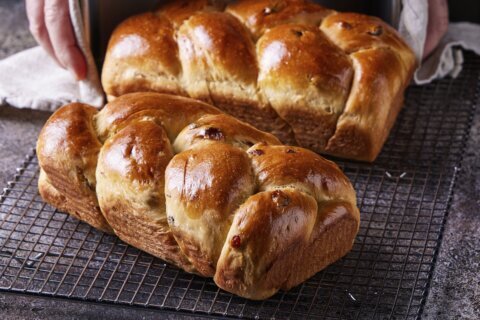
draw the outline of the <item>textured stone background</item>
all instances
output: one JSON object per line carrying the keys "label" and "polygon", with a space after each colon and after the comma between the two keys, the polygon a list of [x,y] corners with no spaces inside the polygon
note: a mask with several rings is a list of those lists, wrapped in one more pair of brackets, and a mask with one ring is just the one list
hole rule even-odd
{"label": "textured stone background", "polygon": [[[480,313],[480,107],[475,118],[465,157],[455,191],[454,198],[446,226],[442,244],[431,285],[431,289],[424,311],[424,319],[479,319]],[[114,319],[157,319],[160,313],[141,309],[116,308],[45,298],[40,298],[20,295],[0,293],[0,314],[2,319],[61,319],[66,317],[77,319],[109,318]],[[0,106],[0,190],[4,186],[13,173],[15,165],[19,164],[34,144],[39,131],[50,113],[36,111],[15,109],[5,106]],[[35,42],[29,34],[25,15],[24,2],[20,0],[0,0],[0,59],[23,49],[34,46]],[[162,318],[168,318],[163,313]]]}
{"label": "textured stone background", "polygon": [[424,319],[480,319],[480,107],[477,107],[476,113],[461,171],[456,184],[452,206],[449,213],[441,247],[436,266],[430,292],[424,313]]}

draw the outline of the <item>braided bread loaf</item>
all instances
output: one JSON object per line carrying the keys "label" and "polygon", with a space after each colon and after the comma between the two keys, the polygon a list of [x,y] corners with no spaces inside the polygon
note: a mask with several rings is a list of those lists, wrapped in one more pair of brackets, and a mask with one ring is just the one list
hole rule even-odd
{"label": "braided bread loaf", "polygon": [[190,1],[173,1],[154,12],[131,17],[118,26],[111,37],[102,73],[103,86],[110,100],[129,92],[152,91],[187,96],[207,102],[264,131],[274,133],[283,143],[300,145],[321,153],[360,160],[373,161],[380,151],[397,116],[402,104],[404,91],[410,80],[415,67],[415,55],[392,27],[377,18],[358,14],[335,12],[305,0],[252,0],[236,1],[226,7],[221,1],[194,0]]}
{"label": "braided bread loaf", "polygon": [[208,105],[191,99],[155,93],[136,93],[123,96],[110,103],[100,112],[90,106],[76,103],[65,106],[52,115],[40,133],[37,150],[41,171],[39,190],[45,201],[105,232],[113,232],[126,242],[191,272],[210,277],[223,289],[251,299],[267,298],[281,289],[290,289],[341,257],[350,250],[359,226],[359,214],[352,185],[335,164],[306,149],[281,145],[275,136],[259,131]]}

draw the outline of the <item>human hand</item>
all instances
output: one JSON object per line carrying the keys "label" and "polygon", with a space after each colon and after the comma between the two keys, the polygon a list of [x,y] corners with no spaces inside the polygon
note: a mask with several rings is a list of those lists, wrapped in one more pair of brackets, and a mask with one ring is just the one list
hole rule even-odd
{"label": "human hand", "polygon": [[27,14],[30,26],[30,30],[36,40],[57,63],[62,67],[72,72],[78,80],[85,79],[87,70],[85,59],[81,51],[77,45],[73,30],[69,12],[68,0],[26,0],[26,4]]}
{"label": "human hand", "polygon": [[428,16],[427,35],[424,48],[423,58],[425,58],[433,52],[433,51],[438,45],[443,37],[446,33],[448,28],[449,19],[448,10],[448,5],[447,0],[428,0]]}

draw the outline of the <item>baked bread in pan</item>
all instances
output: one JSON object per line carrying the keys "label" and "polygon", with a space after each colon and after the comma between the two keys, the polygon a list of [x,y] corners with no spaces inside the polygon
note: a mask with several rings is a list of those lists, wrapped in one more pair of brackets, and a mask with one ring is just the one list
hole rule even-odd
{"label": "baked bread in pan", "polygon": [[360,14],[337,12],[305,0],[240,0],[226,5],[221,1],[194,0],[190,1],[173,1],[156,11],[131,17],[118,26],[111,37],[102,72],[102,83],[109,100],[130,92],[153,91],[185,96],[205,101],[264,131],[274,133],[283,143],[300,145],[318,152],[357,160],[372,161],[377,157],[401,108],[405,89],[409,83],[416,65],[413,52],[393,28],[378,18]]}

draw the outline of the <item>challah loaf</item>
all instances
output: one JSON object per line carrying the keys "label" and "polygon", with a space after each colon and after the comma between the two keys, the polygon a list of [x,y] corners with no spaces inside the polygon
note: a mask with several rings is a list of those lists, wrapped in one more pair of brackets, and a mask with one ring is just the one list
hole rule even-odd
{"label": "challah loaf", "polygon": [[415,55],[393,28],[377,18],[353,13],[339,13],[305,0],[245,0],[235,1],[227,6],[220,1],[195,0],[191,1],[173,1],[154,12],[131,17],[117,27],[110,40],[103,68],[102,82],[109,100],[127,93],[141,91],[154,91],[192,97],[209,103],[265,131],[273,133],[284,143],[300,145],[321,153],[360,160],[373,161],[380,151],[402,105],[404,91],[410,80],[415,67]]}
{"label": "challah loaf", "polygon": [[127,243],[172,263],[187,271],[214,278],[219,287],[241,296],[253,299],[264,299],[283,289],[288,289],[300,283],[347,253],[351,248],[359,226],[359,214],[352,185],[335,164],[306,149],[282,145],[273,135],[262,132],[204,103],[187,98],[155,93],[136,93],[123,96],[110,103],[100,112],[87,105],[75,103],[63,107],[53,114],[40,133],[37,150],[41,171],[38,188],[44,200],[101,230],[114,233]]}

